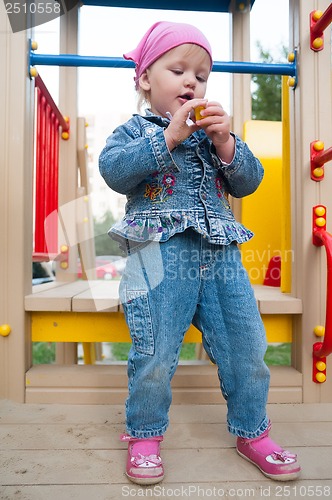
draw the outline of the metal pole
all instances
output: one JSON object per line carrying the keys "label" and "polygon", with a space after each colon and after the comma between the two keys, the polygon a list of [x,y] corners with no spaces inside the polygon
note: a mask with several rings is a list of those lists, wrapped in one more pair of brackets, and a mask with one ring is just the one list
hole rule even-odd
{"label": "metal pole", "polygon": [[[41,54],[37,54],[32,51],[30,55],[30,66],[39,65],[62,66],[87,67],[130,68],[136,67],[134,63],[119,57],[83,56],[72,54],[61,54],[57,55]],[[216,61],[213,65],[212,72],[259,74],[281,75],[296,76],[296,63],[278,64],[243,62],[230,62]]]}

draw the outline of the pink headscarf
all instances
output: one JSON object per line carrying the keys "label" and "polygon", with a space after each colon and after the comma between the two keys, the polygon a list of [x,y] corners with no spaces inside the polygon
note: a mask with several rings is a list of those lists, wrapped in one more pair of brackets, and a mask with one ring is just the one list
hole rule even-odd
{"label": "pink headscarf", "polygon": [[143,72],[154,62],[165,53],[178,46],[184,44],[195,44],[206,50],[210,57],[211,61],[211,68],[213,63],[211,46],[206,38],[200,30],[189,24],[162,21],[154,24],[147,32],[134,50],[123,55],[125,59],[134,61],[136,65],[135,71],[136,75],[134,79],[138,89],[138,81]]}

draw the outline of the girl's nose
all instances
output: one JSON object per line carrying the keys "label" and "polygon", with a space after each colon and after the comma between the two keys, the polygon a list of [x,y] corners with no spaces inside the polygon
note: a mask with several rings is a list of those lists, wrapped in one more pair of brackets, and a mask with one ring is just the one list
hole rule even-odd
{"label": "girl's nose", "polygon": [[196,84],[196,78],[193,76],[186,76],[184,83],[185,87],[195,88]]}

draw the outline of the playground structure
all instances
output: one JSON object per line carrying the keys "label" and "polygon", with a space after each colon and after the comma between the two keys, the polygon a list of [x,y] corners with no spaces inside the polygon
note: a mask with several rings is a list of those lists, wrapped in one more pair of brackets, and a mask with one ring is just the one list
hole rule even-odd
{"label": "playground structure", "polygon": [[[128,67],[133,63],[119,59],[77,56],[78,7],[61,17],[60,56],[38,55],[31,43],[32,35],[29,30],[12,35],[3,5],[0,15],[1,46],[0,53],[5,68],[0,78],[1,120],[0,149],[1,153],[2,253],[0,272],[1,287],[0,318],[0,397],[22,402],[122,403],[126,393],[124,364],[105,366],[77,366],[76,342],[84,342],[87,361],[93,362],[93,346],[96,342],[128,339],[117,291],[117,283],[98,283],[93,281],[91,232],[85,164],[84,120],[77,116],[77,66],[82,65]],[[269,287],[259,284],[253,285],[270,341],[292,341],[292,362],[290,367],[272,367],[270,400],[274,402],[332,402],[331,377],[328,372],[329,356],[332,350],[331,239],[329,233],[328,206],[332,184],[332,173],[325,163],[331,160],[331,149],[323,146],[331,143],[332,132],[331,45],[327,31],[331,17],[331,4],[325,0],[290,0],[290,60],[289,64],[269,65],[249,63],[249,8],[245,10],[246,2],[231,2],[233,26],[232,39],[232,57],[235,63],[214,62],[214,70],[233,72],[233,130],[248,141],[258,155],[264,141],[266,124],[250,122],[250,72],[289,75],[289,87],[284,83],[283,124],[278,133],[282,139],[282,165],[276,167],[273,158],[265,158],[265,167],[271,180],[265,191],[234,204],[234,210],[250,228],[257,223],[256,237],[251,244],[259,261],[264,251],[264,238],[275,230],[264,217],[271,211],[281,222],[271,250],[281,252],[281,287]],[[180,366],[174,379],[174,402],[221,403],[214,366],[202,363],[189,366]],[[46,142],[52,137],[53,152],[46,165],[36,148],[39,181],[49,165],[56,165],[58,140],[60,132],[59,174],[52,174],[53,185],[42,183],[36,190],[36,219],[33,223],[33,194],[35,87],[39,89],[37,98],[41,108],[52,115],[53,131],[49,137],[42,113],[37,118],[40,134]],[[30,68],[45,64],[60,65],[60,109],[70,120],[47,108],[50,99],[40,77]],[[31,257],[39,259],[49,253],[57,259],[57,283],[31,289]],[[31,366],[31,341],[57,341],[57,364],[48,366]],[[78,242],[81,259],[92,272],[86,281],[76,281]],[[280,203],[277,208],[269,199],[277,167]],[[199,333],[193,329],[188,332],[186,340],[199,342]],[[230,2],[219,2],[227,12]],[[205,9],[216,10],[215,1]],[[116,5],[116,2],[99,2],[104,5]],[[319,247],[326,247],[327,259]],[[45,207],[45,200],[51,199],[51,205]],[[56,212],[56,220],[47,216]]]}

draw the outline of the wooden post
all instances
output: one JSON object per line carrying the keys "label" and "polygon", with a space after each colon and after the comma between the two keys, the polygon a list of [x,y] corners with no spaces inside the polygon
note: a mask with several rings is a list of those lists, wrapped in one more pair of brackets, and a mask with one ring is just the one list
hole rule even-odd
{"label": "wooden post", "polygon": [[[60,140],[59,183],[59,210],[61,223],[65,225],[65,233],[71,241],[62,240],[63,231],[59,231],[59,246],[69,244],[69,267],[64,270],[57,264],[57,280],[70,282],[77,278],[77,264],[78,258],[76,212],[76,203],[78,180],[77,145],[77,67],[61,67],[59,74],[59,108],[63,114],[70,118],[70,139],[66,141]],[[60,53],[68,53],[77,54],[78,48],[78,7],[76,6],[60,18]],[[56,362],[62,364],[72,364],[77,362],[77,345],[72,343],[57,344],[56,353]]]}
{"label": "wooden post", "polygon": [[[233,122],[232,129],[238,136],[243,137],[243,127],[245,122],[251,119],[251,91],[250,89],[251,75],[247,74],[232,74],[232,116]],[[232,38],[231,42],[232,50],[232,60],[239,61],[250,61],[250,12],[244,12],[236,11],[233,6],[232,15]],[[241,220],[242,205],[240,199],[232,199],[232,209],[237,220]]]}
{"label": "wooden post", "polygon": [[[232,88],[232,105],[233,127],[234,132],[241,137],[243,136],[243,125],[246,121],[251,119],[251,91],[250,87],[251,79],[251,74],[233,74],[232,79],[233,83]],[[232,60],[237,61],[250,61],[250,12],[233,11],[232,34],[232,38],[231,42],[232,46]]]}
{"label": "wooden post", "polygon": [[[312,181],[310,171],[310,143],[315,140],[322,140],[328,147],[331,142],[332,130],[331,57],[330,32],[326,32],[324,51],[313,52],[310,47],[310,12],[317,9],[324,11],[330,3],[328,0],[290,0],[290,49],[300,47],[298,54],[299,80],[295,90],[290,89],[291,143],[292,198],[292,244],[294,251],[294,258],[292,278],[292,293],[303,300],[303,316],[295,322],[295,348],[293,364],[303,374],[303,402],[332,402],[332,376],[329,369],[332,359],[327,358],[327,381],[322,384],[312,383],[312,353],[313,345],[317,340],[313,331],[316,326],[325,322],[326,291],[326,259],[324,249],[312,245],[312,208],[319,204],[326,205],[328,210],[331,199],[332,181],[332,170],[326,167],[324,179],[320,182]],[[332,220],[327,219],[327,230],[331,232]]]}
{"label": "wooden post", "polygon": [[24,296],[32,291],[32,225],[33,133],[33,93],[34,85],[28,75],[27,61],[28,39],[32,35],[26,30],[13,34],[7,16],[3,2],[0,6],[0,58],[2,65],[0,76],[0,196],[1,211],[0,224],[1,241],[0,260],[0,325],[9,325],[10,331],[8,336],[0,336],[0,398],[5,398],[19,402],[25,402],[25,374],[31,363],[31,351],[29,315],[24,311]]}

